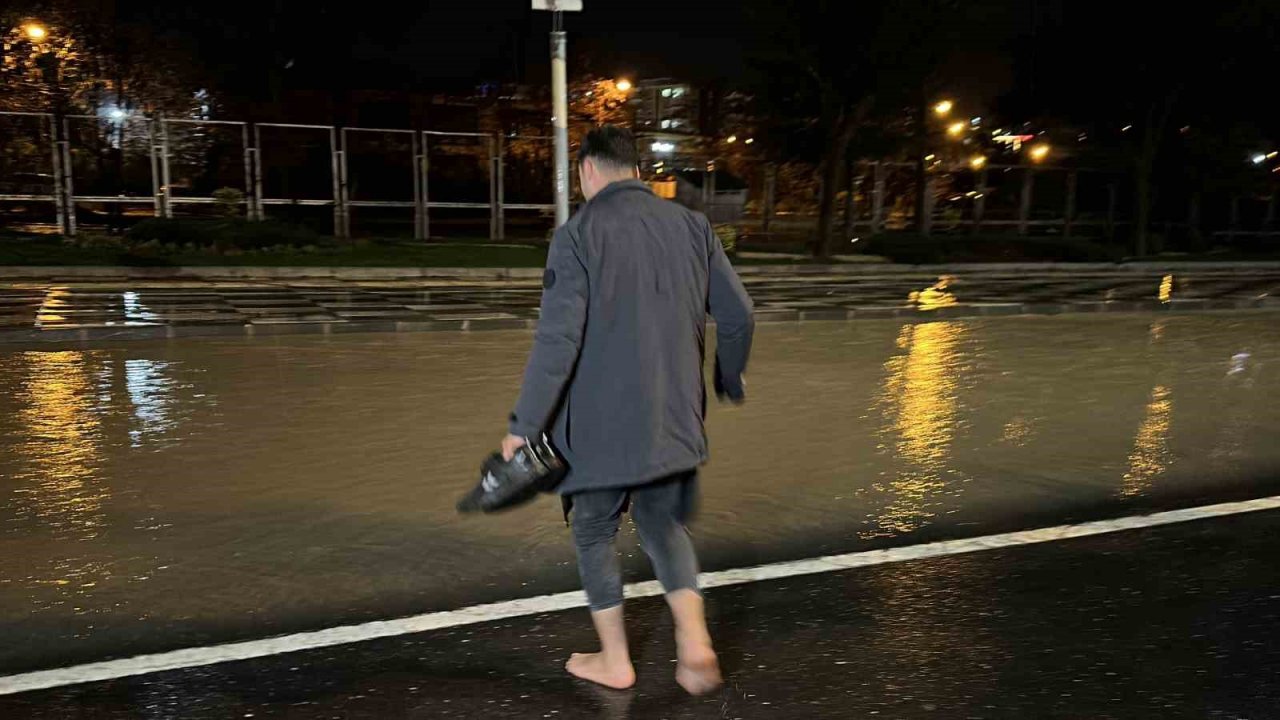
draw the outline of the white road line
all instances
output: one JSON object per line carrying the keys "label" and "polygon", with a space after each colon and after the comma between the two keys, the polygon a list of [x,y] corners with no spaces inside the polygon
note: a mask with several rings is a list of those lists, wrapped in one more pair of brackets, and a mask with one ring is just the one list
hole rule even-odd
{"label": "white road line", "polygon": [[[270,656],[377,639],[584,607],[586,602],[581,592],[575,591],[443,611],[263,639],[187,649],[0,677],[0,695],[10,694]],[[835,555],[706,573],[700,579],[705,589],[862,567],[1077,538],[1257,511],[1280,509],[1280,495],[1245,501],[1217,504],[1159,513],[878,550]],[[628,585],[626,597],[635,598],[661,595],[662,589],[655,581]]]}

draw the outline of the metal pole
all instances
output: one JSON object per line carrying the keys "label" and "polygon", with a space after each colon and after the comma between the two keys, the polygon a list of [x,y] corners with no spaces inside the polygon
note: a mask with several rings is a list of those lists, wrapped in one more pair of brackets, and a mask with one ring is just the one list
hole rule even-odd
{"label": "metal pole", "polygon": [[348,137],[347,128],[342,128],[340,148],[338,152],[339,166],[339,183],[342,206],[342,237],[350,237],[350,191],[348,183],[348,175],[349,169],[347,155]]}
{"label": "metal pole", "polygon": [[762,233],[769,234],[775,210],[776,194],[776,165],[773,163],[768,163],[765,168],[764,193],[764,200],[762,216]]}
{"label": "metal pole", "polygon": [[411,134],[411,146],[413,181],[414,222],[414,240],[421,240],[425,239],[422,229],[423,213],[421,183],[421,159],[419,147],[420,141],[419,133],[415,132]]}
{"label": "metal pole", "polygon": [[886,184],[884,163],[879,160],[874,163],[871,229],[872,236],[878,234],[883,230],[885,184]]}
{"label": "metal pole", "polygon": [[253,189],[252,155],[249,144],[247,125],[242,124],[242,148],[244,164],[246,219],[254,221],[257,217],[257,204]]}
{"label": "metal pole", "polygon": [[429,137],[424,133],[421,140],[422,145],[421,164],[421,198],[422,228],[423,240],[430,239],[430,226],[429,205],[430,201],[429,188]]}
{"label": "metal pole", "polygon": [[72,158],[69,139],[69,125],[65,116],[62,121],[63,138],[59,143],[62,156],[62,166],[64,174],[62,186],[65,200],[66,214],[66,235],[75,236],[77,231],[75,198],[74,194]]}
{"label": "metal pole", "polygon": [[162,186],[160,190],[164,199],[161,206],[164,218],[172,218],[172,205],[168,200],[171,190],[171,177],[169,144],[167,126],[162,119],[161,146],[161,170]]}
{"label": "metal pole", "polygon": [[254,197],[257,213],[256,220],[261,221],[265,219],[265,207],[263,201],[263,176],[261,158],[261,147],[260,126],[254,125],[254,141],[252,154],[254,171]]}
{"label": "metal pole", "polygon": [[1018,232],[1020,236],[1026,236],[1028,231],[1031,207],[1034,178],[1034,171],[1028,166],[1024,171],[1021,193],[1018,226]]}
{"label": "metal pole", "polygon": [[344,238],[343,209],[340,170],[339,150],[337,148],[337,132],[335,127],[330,126],[331,169],[334,210],[334,235],[339,238]]}
{"label": "metal pole", "polygon": [[51,145],[54,188],[54,197],[56,218],[59,233],[66,233],[66,218],[65,197],[63,193],[63,182],[60,152],[58,140],[58,125],[56,116],[50,114],[49,118],[51,138]]}
{"label": "metal pole", "polygon": [[978,193],[974,203],[974,233],[980,232],[985,213],[985,202],[988,183],[988,169],[984,166],[979,172],[976,190]]}
{"label": "metal pole", "polygon": [[1073,226],[1076,213],[1077,175],[1076,171],[1069,171],[1067,177],[1066,199],[1064,225],[1064,236],[1068,238],[1072,236]]}
{"label": "metal pole", "polygon": [[554,141],[556,228],[560,227],[569,220],[569,175],[567,118],[568,114],[566,64],[567,58],[566,35],[563,29],[563,18],[561,12],[557,11],[553,13],[553,29],[551,36],[553,116],[552,120]]}
{"label": "metal pole", "polygon": [[155,129],[158,125],[163,133],[164,118],[148,124],[148,137],[149,155],[153,194],[153,217],[159,217],[163,216],[163,206],[164,202],[160,192],[161,188],[159,163],[157,153],[156,134]]}
{"label": "metal pole", "polygon": [[500,133],[494,141],[494,169],[492,175],[494,179],[495,196],[494,207],[495,211],[493,218],[494,223],[491,234],[492,239],[501,240],[505,238],[505,144],[504,139]]}

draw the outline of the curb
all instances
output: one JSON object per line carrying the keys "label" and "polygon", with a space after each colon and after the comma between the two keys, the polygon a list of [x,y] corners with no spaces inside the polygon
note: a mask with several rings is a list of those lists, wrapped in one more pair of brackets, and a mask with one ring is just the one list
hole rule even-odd
{"label": "curb", "polygon": [[[0,280],[69,281],[90,280],[264,280],[324,279],[339,280],[455,279],[460,280],[534,280],[542,278],[543,268],[412,268],[211,266],[203,267],[39,266],[0,266]],[[1271,272],[1280,271],[1280,261],[1254,262],[1138,262],[1117,264],[1109,263],[989,263],[922,265],[880,264],[810,265],[742,265],[735,268],[741,276],[814,275],[870,276],[889,274],[995,274],[1150,273],[1184,273],[1194,271]]]}
{"label": "curb", "polygon": [[[384,320],[378,321],[171,325],[42,329],[36,328],[0,329],[0,345],[28,343],[79,343],[197,338],[250,338],[295,335],[325,335],[363,333],[468,332],[535,329],[536,319],[510,319],[438,320]],[[911,307],[868,307],[840,309],[757,311],[756,322],[763,324],[824,321],[829,322],[890,319],[922,323],[964,318],[1116,313],[1187,314],[1206,312],[1253,310],[1280,310],[1280,299],[1260,299],[1174,300],[1168,303],[1156,301],[1103,301],[1071,303],[1002,303],[959,305],[928,310]]]}

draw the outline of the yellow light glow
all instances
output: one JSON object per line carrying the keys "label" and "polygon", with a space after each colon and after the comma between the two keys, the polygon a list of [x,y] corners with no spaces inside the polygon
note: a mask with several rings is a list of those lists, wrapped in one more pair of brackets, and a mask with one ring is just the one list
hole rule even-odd
{"label": "yellow light glow", "polygon": [[1032,147],[1029,152],[1032,160],[1038,162],[1044,160],[1050,154],[1050,146],[1046,144],[1039,144]]}
{"label": "yellow light glow", "polygon": [[947,134],[953,137],[959,137],[965,130],[967,125],[963,122],[955,122],[947,127]]}
{"label": "yellow light glow", "polygon": [[940,116],[946,116],[951,112],[954,106],[953,102],[950,100],[942,100],[934,105],[933,109],[936,114]]}
{"label": "yellow light glow", "polygon": [[886,378],[879,397],[885,420],[880,432],[884,449],[890,454],[896,471],[885,482],[873,488],[884,496],[884,503],[872,516],[873,526],[860,533],[864,538],[892,536],[913,531],[931,522],[938,513],[954,477],[949,470],[951,446],[960,414],[957,400],[964,363],[965,325],[946,321],[903,325],[897,340],[898,353],[885,364]]}
{"label": "yellow light glow", "polygon": [[616,89],[622,92],[628,92],[633,88],[633,84],[629,80],[625,79],[620,79],[615,81],[615,85]]}
{"label": "yellow light glow", "polygon": [[749,138],[745,140],[745,144],[749,145],[754,143],[755,142],[754,138]]}
{"label": "yellow light glow", "polygon": [[730,136],[726,138],[726,143],[732,144],[733,143],[737,142],[737,138],[738,139],[736,135],[730,135]]}
{"label": "yellow light glow", "polygon": [[1168,445],[1172,404],[1171,392],[1167,386],[1158,385],[1153,388],[1147,405],[1144,419],[1134,439],[1134,444],[1129,456],[1129,468],[1122,479],[1121,494],[1126,497],[1142,494],[1151,488],[1154,483],[1166,470],[1172,459]]}
{"label": "yellow light glow", "polygon": [[976,170],[983,168],[987,163],[987,157],[980,155],[975,155],[969,161],[970,167]]}
{"label": "yellow light glow", "polygon": [[1170,274],[1163,277],[1158,292],[1158,298],[1161,303],[1170,303],[1172,294],[1174,281],[1174,276]]}
{"label": "yellow light glow", "polygon": [[23,30],[26,36],[31,40],[36,41],[40,41],[46,38],[48,34],[48,30],[40,24],[32,23],[24,26]]}

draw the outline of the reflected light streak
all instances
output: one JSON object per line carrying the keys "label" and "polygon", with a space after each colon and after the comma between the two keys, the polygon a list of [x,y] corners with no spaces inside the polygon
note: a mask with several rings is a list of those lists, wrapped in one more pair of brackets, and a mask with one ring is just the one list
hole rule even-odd
{"label": "reflected light streak", "polygon": [[900,332],[897,345],[907,351],[890,359],[885,366],[889,374],[881,397],[886,406],[886,423],[881,433],[893,439],[892,447],[900,468],[888,486],[877,488],[893,497],[874,519],[875,527],[863,536],[874,537],[910,532],[924,525],[935,514],[929,509],[946,485],[950,447],[958,420],[957,393],[959,384],[958,373],[961,356],[959,345],[966,329],[958,323],[940,322],[905,325]]}
{"label": "reflected light streak", "polygon": [[1158,290],[1158,298],[1161,303],[1170,303],[1174,282],[1174,276],[1171,274],[1163,277]]}
{"label": "reflected light streak", "polygon": [[911,304],[917,305],[920,310],[925,311],[956,305],[958,301],[955,295],[949,291],[950,286],[956,281],[954,276],[945,275],[940,277],[937,283],[930,287],[920,291],[912,291],[909,295],[908,299]]}
{"label": "reflected light streak", "polygon": [[1146,408],[1145,417],[1134,440],[1134,445],[1129,457],[1129,468],[1123,479],[1121,494],[1126,497],[1138,495],[1148,490],[1159,476],[1164,473],[1171,461],[1168,439],[1172,406],[1171,394],[1168,386],[1158,385],[1153,389]]}

